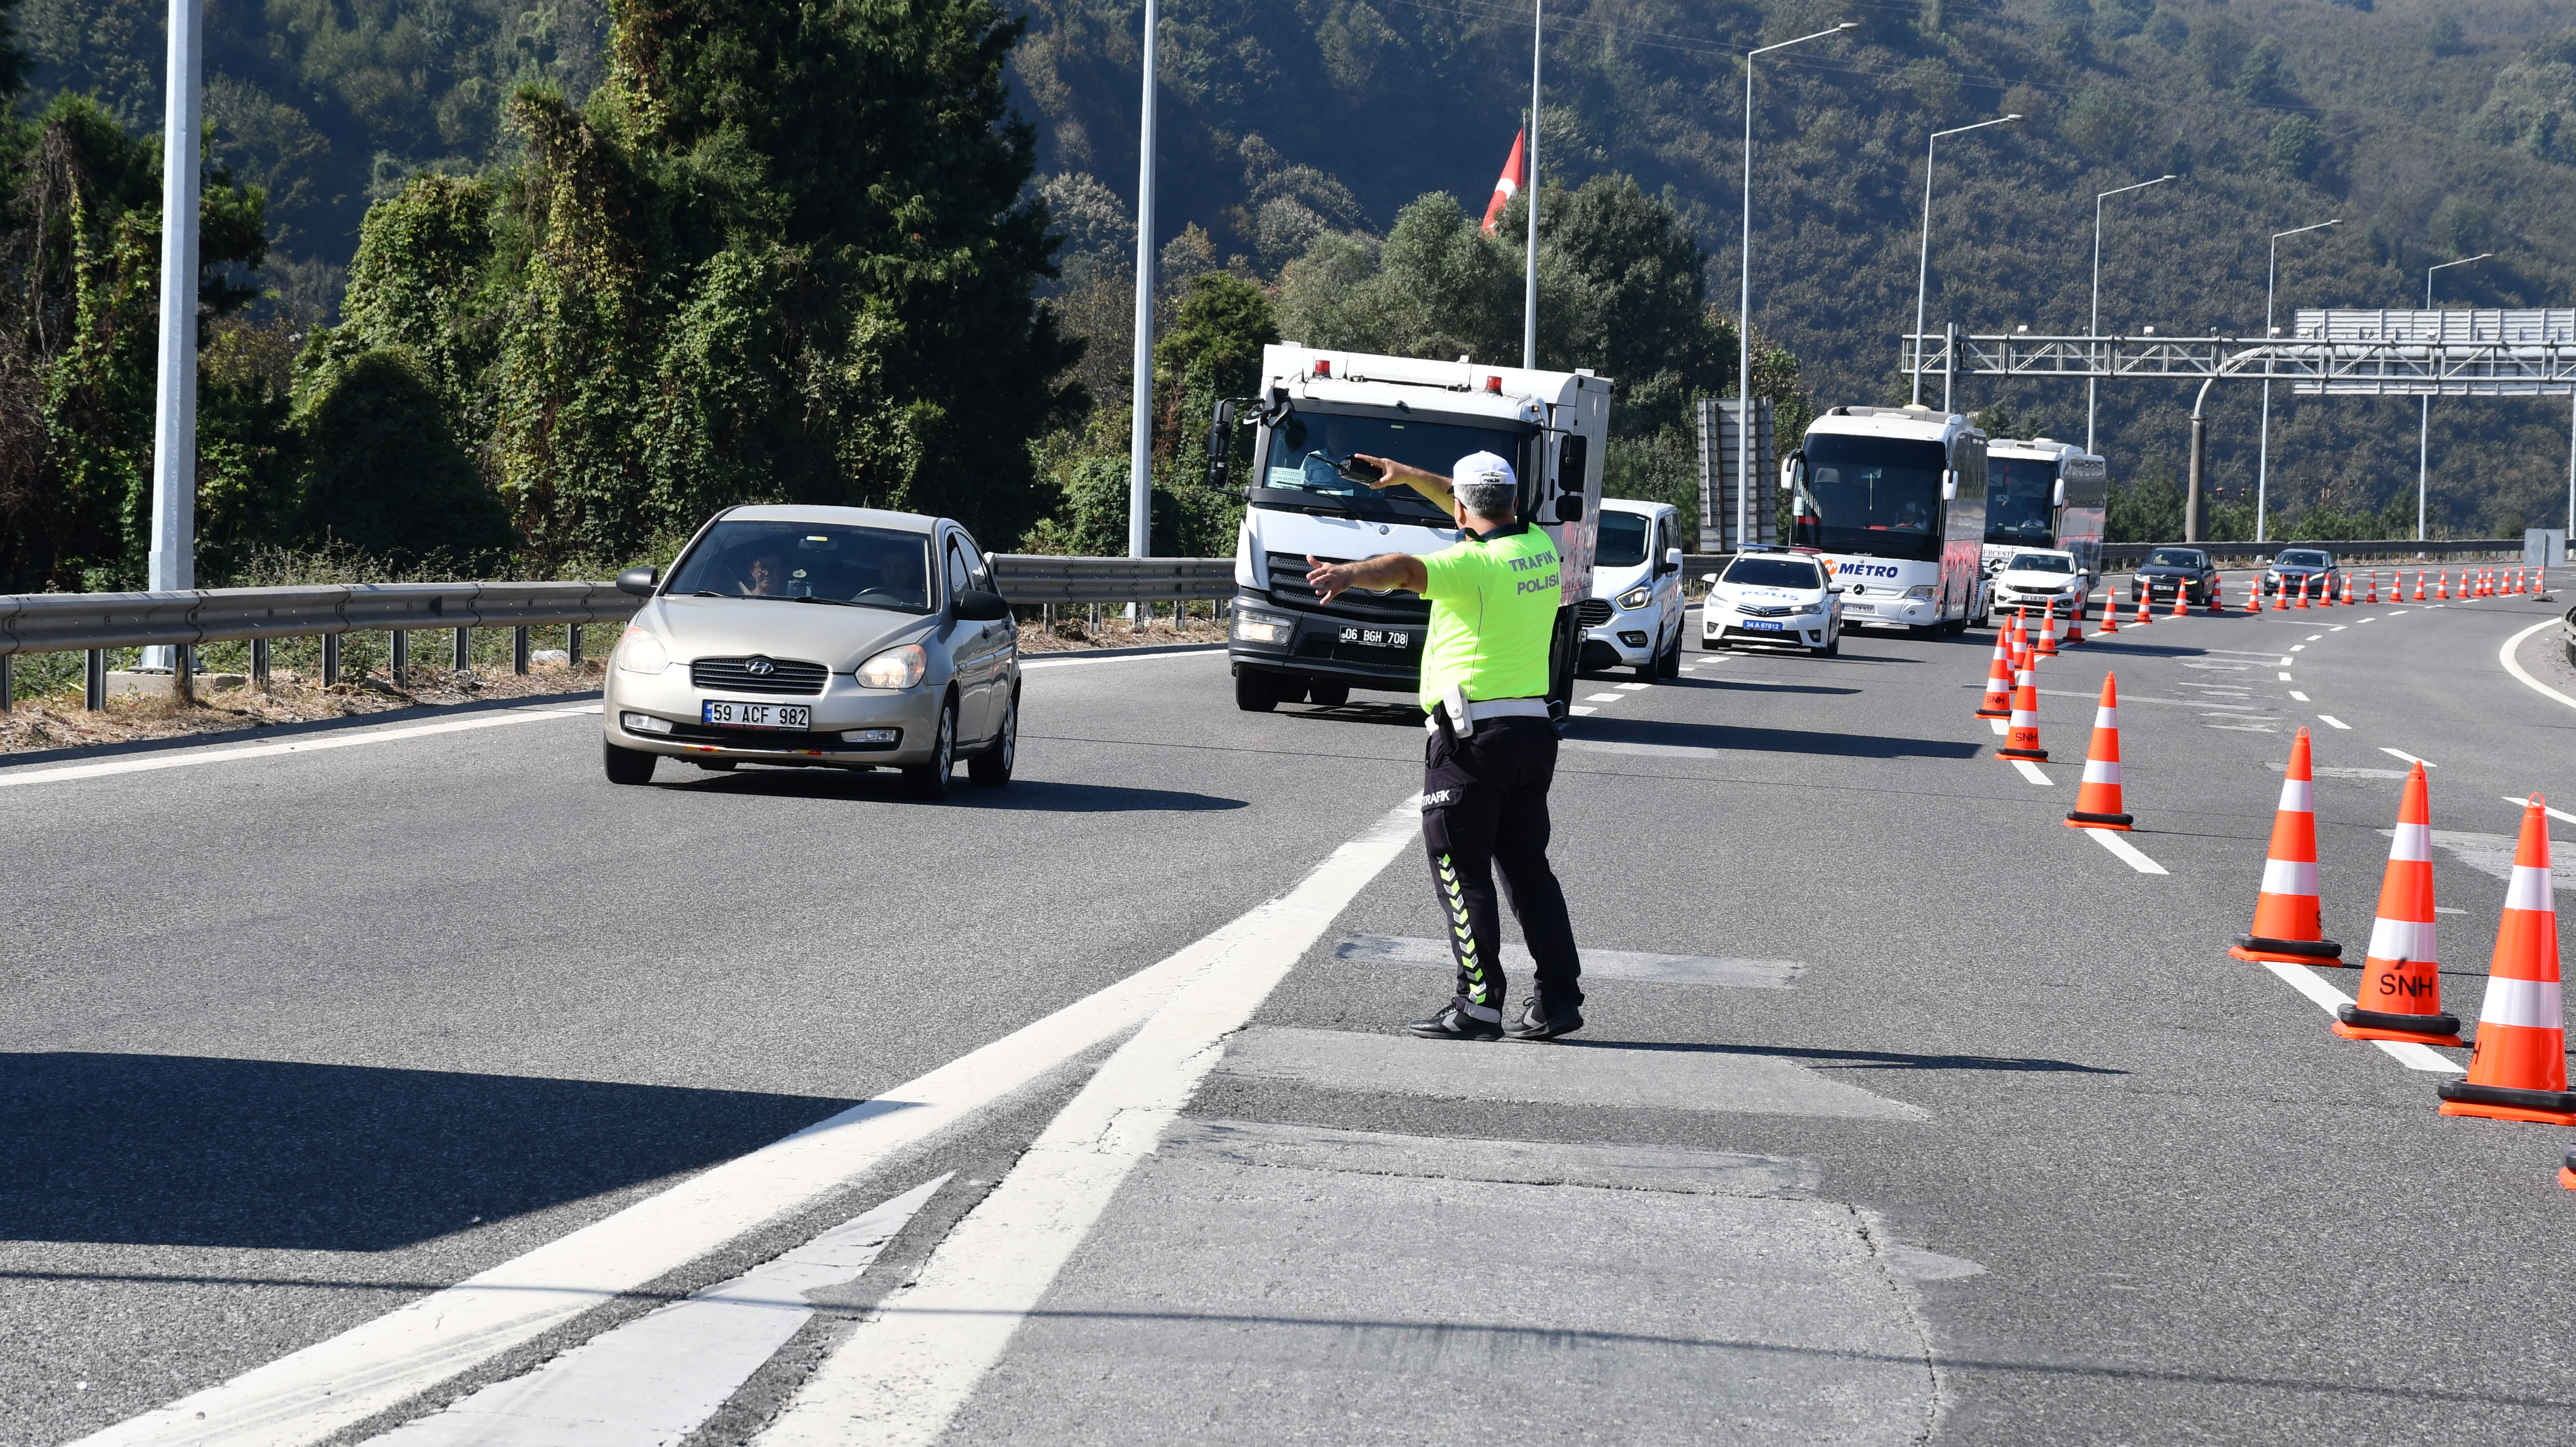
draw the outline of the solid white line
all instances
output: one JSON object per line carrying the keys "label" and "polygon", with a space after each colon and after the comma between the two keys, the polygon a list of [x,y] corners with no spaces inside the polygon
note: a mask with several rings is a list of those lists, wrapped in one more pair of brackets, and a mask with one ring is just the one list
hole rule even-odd
{"label": "solid white line", "polygon": [[1379,851],[1396,818],[1413,827],[1418,795],[1324,861],[1296,889],[1142,971],[866,1102],[471,1278],[308,1348],[83,1439],[85,1444],[241,1444],[245,1447],[293,1447],[314,1442],[406,1401],[606,1301],[661,1277],[834,1190],[1151,1016],[1186,986],[1234,956],[1247,934],[1270,932],[1280,911],[1331,891],[1356,892],[1367,880],[1350,878],[1355,850]]}
{"label": "solid white line", "polygon": [[[2266,968],[2322,1008],[2332,1016],[2340,1006],[2355,1003],[2311,972],[2307,966],[2265,961]],[[2412,1042],[2372,1041],[2380,1049],[2409,1068],[2430,1073],[2464,1074],[2466,1068],[2453,1063],[2422,1044]]]}
{"label": "solid white line", "polygon": [[2381,751],[2405,762],[2412,763],[2421,763],[2429,768],[2438,766],[2429,761],[2391,747],[2382,746]]}
{"label": "solid white line", "polygon": [[2144,853],[2118,832],[2100,829],[2084,829],[2080,831],[2093,837],[2097,843],[2141,874],[2166,875],[2170,872]]}
{"label": "solid white line", "polygon": [[1224,657],[1227,652],[1224,644],[1186,647],[1145,653],[1123,654],[1108,657],[1034,658],[1023,656],[1020,663],[1021,670],[1147,661],[1178,658]]}
{"label": "solid white line", "polygon": [[2025,759],[2014,759],[2010,761],[2026,780],[2036,785],[2049,786],[2052,782],[2038,766],[2035,762]]}
{"label": "solid white line", "polygon": [[307,736],[266,744],[152,755],[21,771],[0,771],[0,787],[108,776],[385,743],[421,737],[600,713],[600,704],[570,708],[513,709],[480,716],[387,729],[322,736]]}
{"label": "solid white line", "polygon": [[2332,727],[2341,730],[2349,731],[2351,726],[2331,715],[2319,714],[2318,718]]}
{"label": "solid white line", "polygon": [[2536,633],[2558,624],[2559,620],[2549,619],[2519,632],[2504,641],[2498,653],[2499,662],[2512,676],[2541,694],[2572,707],[2576,707],[2576,698],[2540,682],[2520,665],[2513,655],[2521,642]]}
{"label": "solid white line", "polygon": [[1055,1279],[1138,1161],[1150,1153],[1219,1057],[1226,1037],[1240,1030],[1303,953],[1372,878],[1419,836],[1418,806],[1409,803],[1336,852],[1293,892],[1226,928],[1219,957],[1103,1065],[986,1198],[954,1227],[912,1283],[864,1321],[810,1376],[758,1442],[773,1447],[839,1447],[847,1443],[925,1444],[937,1439]]}
{"label": "solid white line", "polygon": [[815,1309],[806,1294],[858,1278],[949,1177],[940,1176],[746,1273],[608,1331],[526,1374],[490,1385],[441,1411],[371,1440],[389,1447],[623,1447],[627,1444],[677,1442],[702,1425],[811,1318]]}
{"label": "solid white line", "polygon": [[2292,700],[2304,703],[2313,701],[2305,693],[2293,690],[2289,692],[2289,696]]}
{"label": "solid white line", "polygon": [[[2544,812],[2550,817],[2567,823],[2576,823],[2576,813],[2571,813],[2552,807],[2544,806]],[[2529,800],[2503,795],[2505,802],[2517,808],[2527,807]]]}

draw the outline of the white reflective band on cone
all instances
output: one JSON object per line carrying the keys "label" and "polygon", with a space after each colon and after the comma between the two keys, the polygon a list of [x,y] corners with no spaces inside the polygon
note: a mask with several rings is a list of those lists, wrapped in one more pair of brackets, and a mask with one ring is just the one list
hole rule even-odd
{"label": "white reflective band on cone", "polygon": [[2096,729],[2117,729],[2116,706],[2097,706],[2097,716],[2095,724]]}
{"label": "white reflective band on cone", "polygon": [[2115,785],[2120,783],[2120,763],[2116,760],[2087,759],[2081,783]]}
{"label": "white reflective band on cone", "polygon": [[2554,913],[2551,889],[2551,871],[2543,867],[2516,864],[2513,868],[2505,904],[2506,909]]}
{"label": "white reflective band on cone", "polygon": [[2396,827],[2390,853],[2391,860],[2414,862],[2430,862],[2430,825],[2400,822]]}
{"label": "white reflective band on cone", "polygon": [[2368,958],[2420,962],[2438,961],[2434,923],[2428,922],[2413,922],[2383,918],[2375,920],[2366,953]]}
{"label": "white reflective band on cone", "polygon": [[2312,782],[2303,780],[2285,779],[2278,808],[2283,811],[2313,813],[2312,792]]}
{"label": "white reflective band on cone", "polygon": [[2318,894],[2317,865],[2312,861],[2294,861],[2267,859],[2260,892],[2270,894],[2314,896]]}
{"label": "white reflective band on cone", "polygon": [[2535,981],[2496,977],[2490,978],[2480,1015],[2480,1024],[2486,1025],[2563,1030],[2561,987],[2557,981]]}

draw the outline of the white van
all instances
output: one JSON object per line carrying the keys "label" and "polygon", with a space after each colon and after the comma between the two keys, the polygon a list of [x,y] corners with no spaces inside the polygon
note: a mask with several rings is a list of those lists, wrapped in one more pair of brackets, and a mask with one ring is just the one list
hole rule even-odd
{"label": "white van", "polygon": [[1670,504],[1604,498],[1599,505],[1599,530],[1591,596],[1577,607],[1582,630],[1581,667],[1588,671],[1627,666],[1641,679],[1678,677],[1685,628],[1679,512]]}

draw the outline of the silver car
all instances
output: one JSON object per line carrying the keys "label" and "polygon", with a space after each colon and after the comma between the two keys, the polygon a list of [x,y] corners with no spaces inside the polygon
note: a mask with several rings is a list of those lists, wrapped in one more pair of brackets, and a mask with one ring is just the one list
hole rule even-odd
{"label": "silver car", "polygon": [[1014,765],[1020,676],[1014,620],[971,536],[953,520],[858,508],[769,505],[728,508],[699,531],[664,578],[654,568],[632,568],[618,578],[620,588],[647,598],[615,649],[604,692],[604,766],[614,784],[646,784],[661,756],[727,771],[741,763],[901,771],[914,797],[943,798],[959,756],[977,784],[1007,784]]}

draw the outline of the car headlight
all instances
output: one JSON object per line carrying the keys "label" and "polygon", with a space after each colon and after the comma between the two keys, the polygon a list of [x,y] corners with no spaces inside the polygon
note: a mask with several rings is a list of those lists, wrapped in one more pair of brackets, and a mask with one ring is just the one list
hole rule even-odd
{"label": "car headlight", "polygon": [[659,639],[645,628],[630,625],[621,638],[616,654],[616,666],[622,671],[648,675],[658,675],[666,671],[670,662],[668,650]]}
{"label": "car headlight", "polygon": [[855,672],[856,681],[863,687],[895,690],[906,689],[917,685],[927,673],[926,651],[919,644],[907,644],[883,651],[861,664]]}
{"label": "car headlight", "polygon": [[1278,646],[1286,646],[1293,636],[1294,619],[1286,615],[1239,606],[1235,609],[1233,636],[1238,640]]}
{"label": "car headlight", "polygon": [[1645,585],[1640,585],[1618,596],[1617,603],[1622,610],[1635,610],[1646,606],[1652,597],[1652,587]]}
{"label": "car headlight", "polygon": [[1907,589],[1903,596],[1908,599],[1915,600],[1927,600],[1933,597],[1935,590],[1934,585],[1916,585]]}

